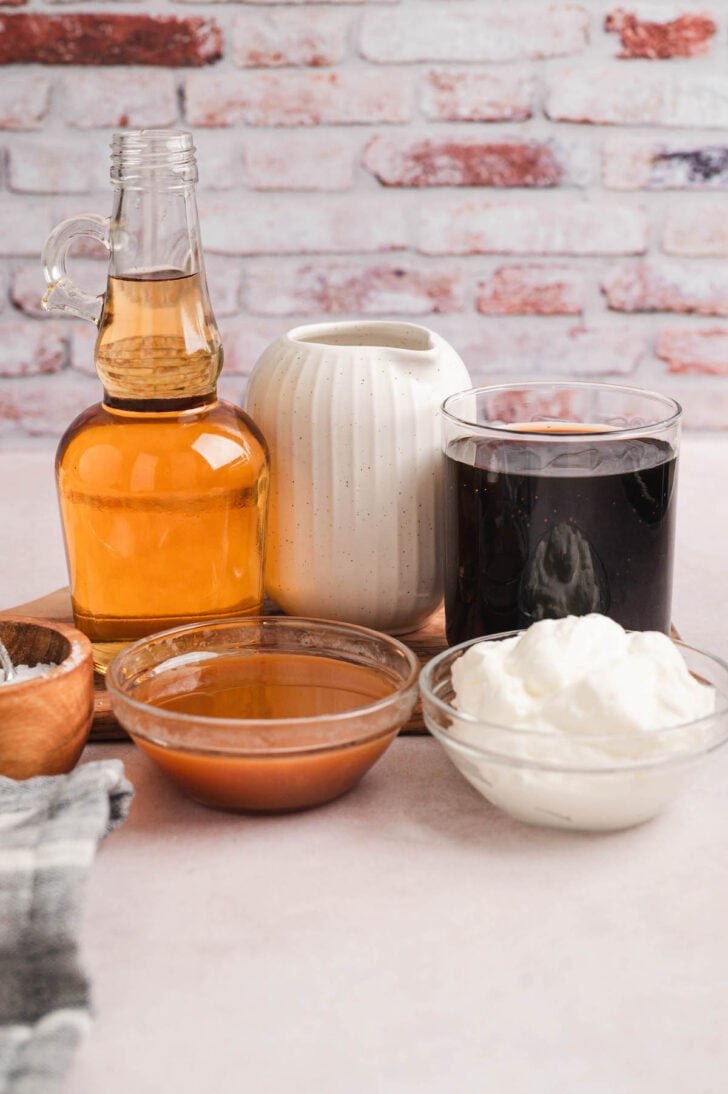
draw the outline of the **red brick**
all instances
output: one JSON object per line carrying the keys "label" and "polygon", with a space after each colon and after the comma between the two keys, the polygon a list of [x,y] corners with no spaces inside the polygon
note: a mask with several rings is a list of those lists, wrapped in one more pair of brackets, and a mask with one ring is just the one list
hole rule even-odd
{"label": "red brick", "polygon": [[62,143],[56,143],[49,140],[10,146],[8,153],[8,187],[13,191],[24,193],[50,194],[57,193],[84,193],[95,188],[102,189],[107,184],[109,176],[109,151],[102,145],[91,146],[84,144],[75,146],[67,140]]}
{"label": "red brick", "polygon": [[0,196],[0,221],[4,229],[0,233],[0,255],[15,257],[20,256],[32,256],[37,258],[46,239],[55,222],[52,211],[49,205],[38,200],[26,199],[16,196]]}
{"label": "red brick", "polygon": [[206,250],[229,255],[252,255],[371,252],[394,250],[406,247],[409,241],[404,211],[400,203],[384,199],[383,195],[330,196],[304,195],[272,196],[256,194],[244,197],[221,195],[199,202],[203,243]]}
{"label": "red brick", "polygon": [[15,423],[31,435],[59,437],[75,416],[88,406],[100,400],[102,391],[99,383],[65,369],[62,373],[50,376],[27,377],[0,381],[0,422]]}
{"label": "red brick", "polygon": [[643,312],[666,311],[707,315],[728,315],[728,270],[714,264],[692,264],[662,261],[648,261],[620,265],[609,271],[602,280],[602,288],[611,309],[626,312]]}
{"label": "red brick", "polygon": [[106,128],[149,128],[173,126],[178,121],[178,105],[174,74],[166,72],[145,70],[135,71],[132,79],[127,71],[122,69],[118,71],[86,70],[67,76],[63,82],[63,103],[65,119],[69,125],[79,129]]}
{"label": "red brick", "polygon": [[615,189],[626,190],[646,189],[651,190],[683,189],[698,190],[728,190],[728,143],[697,143],[693,141],[671,142],[650,141],[644,135],[637,137],[621,134],[613,136],[604,144],[602,178],[605,186]]}
{"label": "red brick", "polygon": [[548,81],[545,111],[551,120],[603,124],[690,126],[702,127],[707,123],[714,127],[728,126],[728,75],[688,67],[620,66],[615,63],[557,72]]}
{"label": "red brick", "polygon": [[363,57],[378,62],[459,61],[466,62],[501,61],[558,56],[581,52],[588,42],[588,15],[582,7],[572,4],[527,4],[511,3],[497,6],[473,3],[468,0],[450,0],[448,4],[427,5],[420,18],[413,18],[412,10],[407,6],[386,10],[364,12],[361,27],[360,46]]}
{"label": "red brick", "polygon": [[728,376],[728,328],[700,329],[667,328],[660,333],[657,346],[657,356],[668,362],[670,373],[696,373],[700,374]]}
{"label": "red brick", "polygon": [[248,273],[246,299],[248,308],[255,313],[267,315],[322,314],[418,315],[459,310],[463,305],[463,287],[460,272],[455,269],[431,269],[415,267],[409,263],[398,264],[356,265],[351,262],[339,263],[317,261],[305,264],[262,263],[250,268]]}
{"label": "red brick", "polygon": [[634,13],[617,7],[605,17],[605,31],[618,33],[623,49],[616,55],[621,58],[632,59],[636,58],[665,59],[676,57],[691,57],[705,54],[710,48],[710,41],[717,31],[716,23],[708,16],[694,13],[682,15],[674,19],[658,22],[641,19]]}
{"label": "red brick", "polygon": [[320,132],[308,130],[288,133],[283,142],[279,132],[263,131],[246,133],[244,145],[243,176],[249,188],[263,190],[346,190],[352,187],[354,180],[354,153],[353,134],[326,131]]}
{"label": "red brick", "polygon": [[460,121],[515,121],[526,120],[532,116],[535,88],[533,79],[525,73],[496,72],[479,69],[471,70],[438,68],[427,71],[421,96],[421,106],[426,117],[435,120]]}
{"label": "red brick", "polygon": [[478,282],[476,303],[477,309],[481,314],[524,315],[579,315],[583,309],[584,299],[584,271],[574,267],[528,265],[524,266],[506,266],[496,269],[491,276]]}
{"label": "red brick", "polygon": [[725,202],[714,200],[686,199],[670,208],[665,221],[663,237],[663,248],[667,253],[682,256],[713,257],[728,257],[728,219]]}
{"label": "red brick", "polygon": [[42,373],[56,372],[65,366],[67,354],[65,337],[59,324],[39,323],[17,319],[4,319],[0,324],[0,376],[8,377]]}
{"label": "red brick", "polygon": [[409,139],[375,136],[365,148],[364,167],[386,186],[414,187],[437,186],[553,187],[561,183],[563,170],[552,145],[537,141],[490,141],[469,137]]}
{"label": "red brick", "polygon": [[347,36],[350,14],[338,11],[294,11],[289,9],[275,10],[264,12],[247,12],[233,20],[232,45],[232,56],[235,63],[243,67],[272,67],[292,65],[317,67],[336,64],[345,58],[347,51]]}
{"label": "red brick", "polygon": [[126,15],[74,14],[54,15],[19,13],[0,16],[0,64],[135,65],[158,65],[167,67],[207,65],[222,57],[222,36],[219,28],[212,20],[200,18],[153,17],[146,15]]}
{"label": "red brick", "polygon": [[34,130],[40,127],[48,111],[50,96],[50,83],[47,77],[41,74],[19,73],[5,73],[0,84],[0,129],[11,130]]}
{"label": "red brick", "polygon": [[421,251],[432,254],[532,254],[536,255],[641,254],[647,249],[647,220],[644,211],[633,206],[598,200],[583,202],[559,195],[550,200],[510,200],[503,202],[474,199],[439,205],[421,212],[418,244]]}
{"label": "red brick", "polygon": [[385,81],[379,71],[356,68],[346,71],[305,71],[192,74],[186,80],[186,114],[189,124],[199,126],[230,126],[240,123],[268,126],[310,126],[324,124],[361,124],[382,122],[401,123],[409,121],[412,113],[412,87],[409,73],[389,70]]}

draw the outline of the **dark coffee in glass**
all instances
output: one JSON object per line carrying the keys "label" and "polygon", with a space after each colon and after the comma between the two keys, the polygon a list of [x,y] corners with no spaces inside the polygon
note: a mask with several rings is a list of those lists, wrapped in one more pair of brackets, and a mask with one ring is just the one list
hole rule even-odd
{"label": "dark coffee in glass", "polygon": [[628,629],[669,631],[670,624],[680,407],[670,399],[631,389],[589,384],[524,384],[517,388],[491,388],[462,393],[447,400],[444,407],[445,557],[445,599],[448,643],[452,645],[477,636],[526,627],[536,620],[597,612],[608,615]]}

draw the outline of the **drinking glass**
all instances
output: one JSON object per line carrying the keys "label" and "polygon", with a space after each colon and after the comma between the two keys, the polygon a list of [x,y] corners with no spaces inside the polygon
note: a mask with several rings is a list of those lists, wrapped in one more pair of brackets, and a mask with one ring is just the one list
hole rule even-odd
{"label": "drinking glass", "polygon": [[443,404],[445,591],[447,638],[450,645],[478,636],[524,628],[536,620],[597,612],[610,616],[627,629],[670,631],[678,452],[682,408],[670,397],[638,389],[595,383],[530,382],[468,390],[452,395]]}

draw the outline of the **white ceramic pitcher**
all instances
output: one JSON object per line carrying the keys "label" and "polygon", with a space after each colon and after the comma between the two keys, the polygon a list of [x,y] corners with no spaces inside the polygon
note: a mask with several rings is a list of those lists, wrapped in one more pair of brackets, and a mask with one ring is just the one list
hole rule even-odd
{"label": "white ceramic pitcher", "polygon": [[270,345],[258,360],[248,385],[246,408],[266,436],[271,452],[271,488],[265,571],[266,590],[286,612],[353,622],[396,634],[417,629],[439,605],[442,595],[440,404],[448,394],[470,387],[468,371],[455,350],[432,330],[409,323],[374,321],[328,323],[296,327]]}

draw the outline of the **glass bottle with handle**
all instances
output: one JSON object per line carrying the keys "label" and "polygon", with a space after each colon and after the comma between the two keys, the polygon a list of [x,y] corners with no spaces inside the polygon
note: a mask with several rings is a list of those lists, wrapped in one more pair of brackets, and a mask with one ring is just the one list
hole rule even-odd
{"label": "glass bottle with handle", "polygon": [[[104,390],[103,400],[74,419],[61,440],[55,463],[75,622],[94,642],[97,667],[103,669],[120,646],[158,630],[204,619],[256,614],[261,610],[264,541],[268,488],[268,452],[260,431],[242,409],[219,400],[215,389],[224,357],[206,286],[195,196],[197,172],[192,135],[181,131],[143,130],[117,133],[112,140],[113,211],[110,219],[88,214],[62,222],[49,236],[42,260],[48,286],[43,305],[87,319],[99,326],[94,359]],[[106,295],[92,297],[74,285],[65,268],[69,246],[80,235],[100,240],[110,253]]]}

